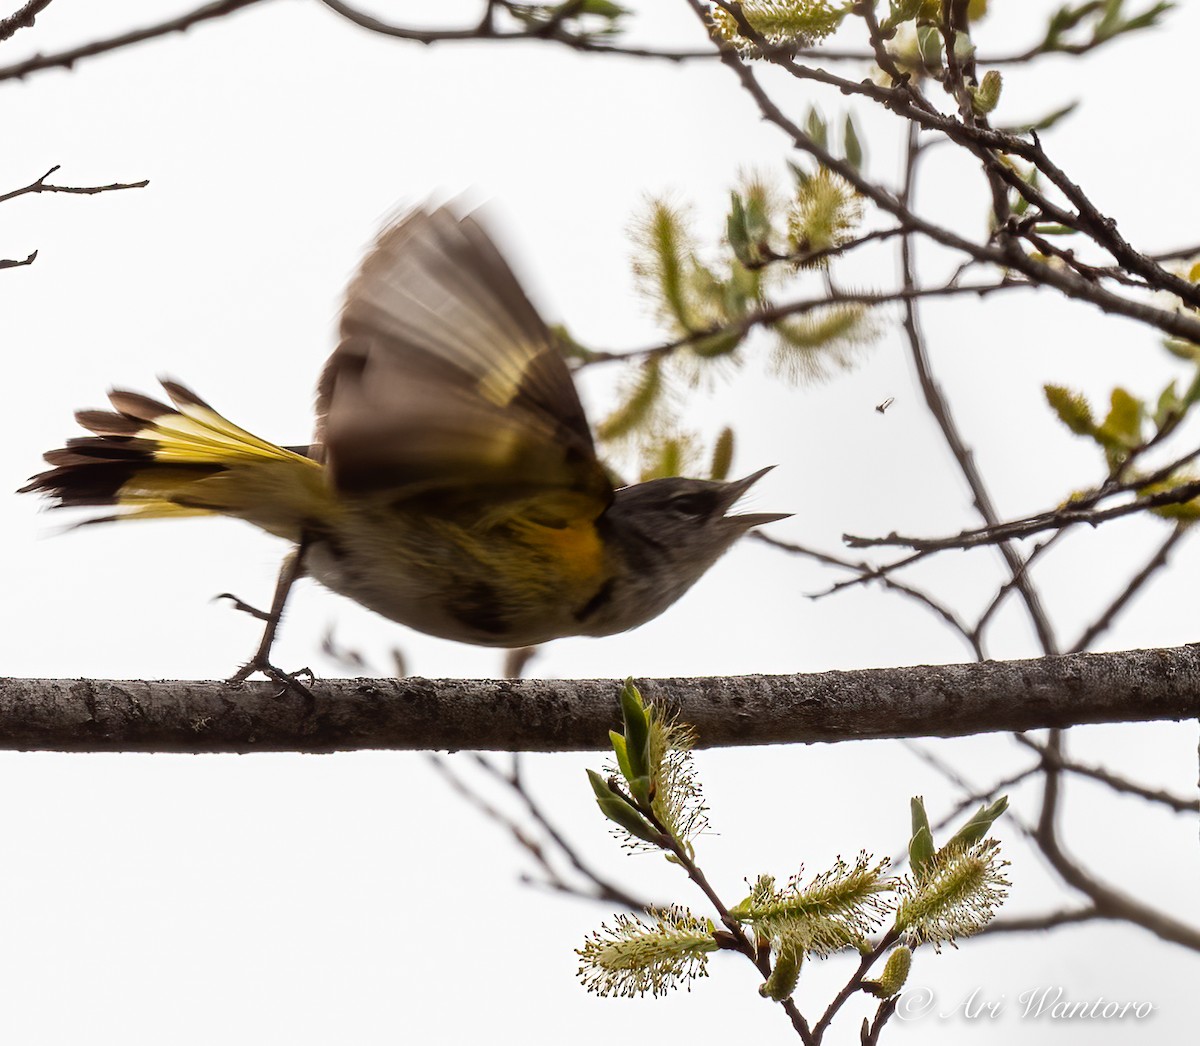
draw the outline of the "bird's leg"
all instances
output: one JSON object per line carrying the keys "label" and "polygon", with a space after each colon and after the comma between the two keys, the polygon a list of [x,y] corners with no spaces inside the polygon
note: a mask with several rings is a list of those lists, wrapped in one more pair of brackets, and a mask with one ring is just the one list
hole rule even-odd
{"label": "bird's leg", "polygon": [[257,671],[288,687],[293,687],[310,700],[313,694],[296,678],[306,674],[311,682],[313,678],[312,670],[305,668],[293,673],[284,672],[270,663],[270,653],[289,593],[293,585],[304,573],[303,561],[306,545],[303,538],[300,544],[286,557],[282,565],[269,613],[264,613],[229,594],[222,595],[232,599],[236,608],[265,621],[265,628],[258,648],[252,658],[231,677],[230,682],[241,682]]}
{"label": "bird's leg", "polygon": [[245,602],[231,592],[223,592],[212,598],[214,602],[221,599],[226,599],[230,601],[234,609],[240,612],[243,612],[261,621],[269,621],[270,615],[266,612],[258,609]]}

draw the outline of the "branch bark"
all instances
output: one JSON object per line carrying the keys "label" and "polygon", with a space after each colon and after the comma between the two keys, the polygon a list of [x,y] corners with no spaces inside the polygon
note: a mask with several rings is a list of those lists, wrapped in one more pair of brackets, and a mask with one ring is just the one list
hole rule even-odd
{"label": "branch bark", "polygon": [[[137,751],[192,753],[290,751],[317,753],[359,749],[551,751],[596,750],[607,746],[607,729],[619,725],[616,680],[433,680],[411,679],[319,679],[305,695],[266,682],[62,680],[0,679],[0,750]],[[1179,648],[1065,656],[1022,661],[896,668],[781,676],[638,680],[647,698],[667,707],[698,729],[700,747],[844,741],[852,739],[949,736],[1103,723],[1200,718],[1200,645]]]}

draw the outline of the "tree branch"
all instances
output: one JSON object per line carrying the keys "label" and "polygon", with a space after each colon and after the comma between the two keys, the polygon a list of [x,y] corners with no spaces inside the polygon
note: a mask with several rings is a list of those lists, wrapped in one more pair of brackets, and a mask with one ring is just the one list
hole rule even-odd
{"label": "tree branch", "polygon": [[52,0],[30,0],[24,6],[11,15],[0,20],[0,43],[10,38],[21,29],[33,26],[37,16],[48,7]]}
{"label": "tree branch", "polygon": [[[1016,538],[1026,538],[1048,530],[1060,530],[1080,524],[1096,525],[1111,520],[1157,508],[1185,504],[1200,497],[1200,479],[1180,483],[1173,488],[1140,497],[1122,504],[1102,509],[1074,507],[1080,502],[1069,502],[1065,507],[1036,515],[971,530],[964,530],[953,536],[942,538],[926,538],[893,534],[878,538],[844,534],[843,539],[849,548],[864,548],[884,546],[914,549],[916,554],[879,570],[888,571],[931,553],[953,549],[961,550],[1000,543]],[[1113,493],[1124,493],[1132,483],[1113,488]],[[1146,481],[1139,478],[1137,485],[1144,485]]]}
{"label": "tree branch", "polygon": [[[1191,315],[1135,301],[1105,289],[1067,268],[1057,268],[1026,254],[1011,240],[1004,245],[974,242],[912,212],[893,194],[861,174],[850,164],[834,154],[792,121],[766,93],[753,70],[739,55],[736,48],[718,37],[713,41],[719,55],[757,105],[764,120],[776,126],[789,137],[793,145],[845,179],[856,190],[902,224],[953,250],[961,251],[978,262],[986,262],[1019,272],[1037,284],[1056,288],[1066,296],[1091,303],[1106,313],[1122,315],[1191,341],[1200,341],[1200,321]],[[787,57],[767,55],[773,62],[799,78],[829,84],[848,94],[866,96],[921,126],[947,135],[951,140],[977,153],[980,148],[1013,154],[1034,163],[1044,159],[1051,169],[1045,172],[1066,193],[1077,189],[1041,151],[1040,145],[989,128],[969,127],[940,113],[910,88],[885,88],[868,81],[856,82],[821,70],[802,66]],[[1137,261],[1139,274],[1154,268],[1156,289],[1168,290],[1185,300],[1200,305],[1200,290],[1153,265],[1148,257],[1133,252],[1115,233],[1115,226],[1103,216],[1088,229],[1104,234],[1100,245]],[[711,18],[702,0],[686,1],[711,34]],[[1018,178],[1023,193],[1030,192],[1028,183]]]}
{"label": "tree branch", "polygon": [[[619,724],[616,680],[432,680],[412,679],[318,679],[309,698],[266,682],[62,680],[0,679],[0,750],[212,752],[466,749],[541,751],[596,750],[607,746],[607,730]],[[697,728],[701,747],[881,738],[950,736],[1084,724],[1200,718],[1200,645],[1170,649],[1075,655],[1020,661],[779,676],[638,680],[648,699],[667,706]]]}
{"label": "tree branch", "polygon": [[216,0],[177,17],[146,27],[88,43],[68,50],[47,55],[36,54],[20,62],[0,68],[0,80],[21,79],[36,71],[58,67],[71,69],[78,60],[119,49],[148,40],[185,30],[201,22],[221,17],[243,8],[263,2],[263,0]]}
{"label": "tree branch", "polygon": [[[108,192],[129,189],[143,188],[149,185],[149,179],[131,183],[112,183],[100,186],[67,186],[48,183],[46,179],[59,170],[62,165],[55,165],[33,182],[19,188],[0,194],[0,204],[26,194],[61,193],[91,195]],[[21,264],[27,264],[33,260],[31,258]]]}
{"label": "tree branch", "polygon": [[580,52],[620,55],[680,62],[693,59],[715,59],[715,54],[710,50],[670,50],[627,46],[605,42],[590,34],[571,31],[562,24],[576,13],[569,4],[545,21],[527,28],[501,31],[496,28],[493,16],[495,5],[489,3],[481,20],[476,24],[455,28],[423,29],[386,22],[339,0],[319,0],[330,10],[361,28],[382,36],[428,45],[438,43],[480,40],[490,42],[525,42],[542,40],[560,44]]}

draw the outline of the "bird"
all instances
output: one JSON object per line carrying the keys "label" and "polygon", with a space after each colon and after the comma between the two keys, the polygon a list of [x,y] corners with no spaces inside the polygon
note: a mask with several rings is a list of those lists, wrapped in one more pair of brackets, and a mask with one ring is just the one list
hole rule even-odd
{"label": "bird", "polygon": [[110,410],[79,410],[75,421],[88,432],[43,455],[49,469],[31,477],[20,492],[42,495],[56,508],[112,507],[83,524],[216,514],[241,519],[291,543],[269,613],[235,602],[267,622],[261,643],[233,680],[259,672],[275,679],[293,678],[271,664],[270,651],[292,586],[303,575],[387,618],[429,635],[481,646],[519,648],[569,636],[605,636],[636,628],[674,604],[736,540],[755,527],[788,517],[786,513],[730,513],[734,505],[770,468],[731,482],[670,476],[618,487],[602,464],[558,337],[539,315],[478,214],[443,206],[413,208],[387,223],[348,285],[341,314],[339,341],[318,380],[314,439],[305,446],[275,445],[232,423],[180,381],[159,379],[168,402],[120,388],[109,392]]}

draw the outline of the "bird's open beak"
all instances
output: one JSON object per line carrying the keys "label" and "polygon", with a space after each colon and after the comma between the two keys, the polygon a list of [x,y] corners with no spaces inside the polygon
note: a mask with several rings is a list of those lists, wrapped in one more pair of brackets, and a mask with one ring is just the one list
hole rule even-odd
{"label": "bird's open beak", "polygon": [[[776,466],[768,466],[743,479],[726,483],[722,496],[721,511],[726,512],[761,478]],[[735,521],[746,529],[789,518],[792,513],[751,513],[726,516],[727,520]]]}

